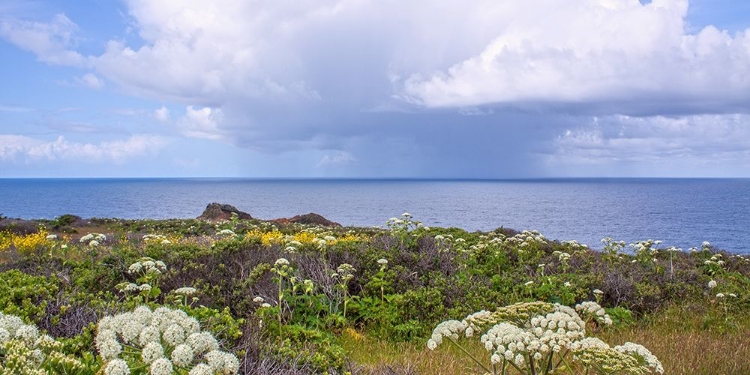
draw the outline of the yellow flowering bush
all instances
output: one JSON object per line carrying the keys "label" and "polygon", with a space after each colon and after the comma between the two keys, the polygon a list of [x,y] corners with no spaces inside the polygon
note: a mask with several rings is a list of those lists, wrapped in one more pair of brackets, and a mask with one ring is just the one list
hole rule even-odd
{"label": "yellow flowering bush", "polygon": [[48,231],[44,229],[40,229],[38,232],[22,236],[12,236],[12,243],[18,251],[20,253],[27,256],[35,253],[39,253],[44,250],[49,249],[55,244],[48,236],[50,235]]}
{"label": "yellow flowering bush", "polygon": [[7,232],[0,232],[0,251],[9,250],[10,246],[11,246],[13,241],[12,240],[13,236],[11,233]]}

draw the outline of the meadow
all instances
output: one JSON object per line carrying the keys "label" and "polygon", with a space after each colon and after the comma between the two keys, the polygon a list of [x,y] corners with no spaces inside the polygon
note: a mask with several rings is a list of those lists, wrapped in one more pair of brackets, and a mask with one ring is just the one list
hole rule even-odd
{"label": "meadow", "polygon": [[279,223],[233,218],[224,221],[85,219],[65,215],[53,220],[17,221],[3,218],[0,229],[0,374],[299,374],[318,373],[341,374],[648,374],[750,374],[750,259],[703,243],[689,249],[663,248],[659,241],[649,240],[629,244],[606,237],[597,251],[577,242],[548,239],[538,232],[499,228],[490,232],[469,232],[456,228],[428,228],[406,213],[378,229]]}

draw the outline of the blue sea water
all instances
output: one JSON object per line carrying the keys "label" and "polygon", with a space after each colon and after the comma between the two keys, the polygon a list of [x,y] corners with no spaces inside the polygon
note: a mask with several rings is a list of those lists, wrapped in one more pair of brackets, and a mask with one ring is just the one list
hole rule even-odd
{"label": "blue sea water", "polygon": [[563,240],[575,239],[596,248],[600,248],[600,239],[607,236],[629,242],[648,239],[662,240],[664,246],[677,246],[686,250],[707,240],[717,247],[738,253],[750,253],[750,179],[553,179],[531,180],[310,180],[198,179],[0,179],[0,213],[8,217],[33,218],[52,218],[68,213],[85,217],[150,218],[192,218],[198,216],[209,202],[229,203],[257,218],[268,219],[315,212],[344,225],[359,226],[383,225],[387,219],[408,211],[417,219],[430,226],[457,227],[469,230],[491,230],[502,226],[517,229],[537,229],[549,238]]}

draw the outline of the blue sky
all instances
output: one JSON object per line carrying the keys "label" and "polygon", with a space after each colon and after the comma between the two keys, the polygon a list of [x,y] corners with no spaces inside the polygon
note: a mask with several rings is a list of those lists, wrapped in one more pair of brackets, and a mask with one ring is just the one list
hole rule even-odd
{"label": "blue sky", "polygon": [[750,177],[750,2],[738,0],[530,0],[522,3],[487,0],[419,2],[415,1],[323,0],[314,2],[225,0],[221,1],[28,1],[2,0],[0,10],[0,177],[122,177],[135,176],[504,178],[585,176]]}

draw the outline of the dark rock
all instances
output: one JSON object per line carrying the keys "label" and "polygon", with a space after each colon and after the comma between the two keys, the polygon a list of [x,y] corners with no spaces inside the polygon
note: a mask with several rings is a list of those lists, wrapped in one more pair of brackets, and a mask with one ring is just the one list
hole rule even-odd
{"label": "dark rock", "polygon": [[214,203],[210,203],[206,208],[202,214],[197,219],[211,221],[229,220],[232,218],[232,214],[235,213],[239,219],[253,219],[251,215],[245,212],[239,210],[235,207],[231,205],[226,204]]}
{"label": "dark rock", "polygon": [[309,213],[302,215],[298,215],[291,218],[283,218],[272,220],[270,221],[282,224],[297,224],[316,225],[330,227],[338,227],[342,226],[339,223],[333,222],[316,213]]}

